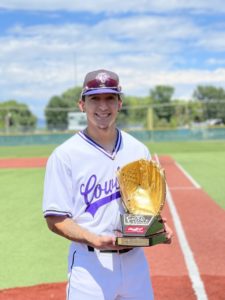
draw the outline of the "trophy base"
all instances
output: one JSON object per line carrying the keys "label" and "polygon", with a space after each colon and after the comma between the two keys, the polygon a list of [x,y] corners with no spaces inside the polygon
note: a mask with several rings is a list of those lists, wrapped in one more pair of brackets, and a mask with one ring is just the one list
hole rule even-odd
{"label": "trophy base", "polygon": [[156,245],[161,243],[165,243],[167,240],[166,233],[164,232],[162,233],[161,233],[146,237],[117,237],[116,240],[116,245],[122,246],[139,247],[147,247]]}

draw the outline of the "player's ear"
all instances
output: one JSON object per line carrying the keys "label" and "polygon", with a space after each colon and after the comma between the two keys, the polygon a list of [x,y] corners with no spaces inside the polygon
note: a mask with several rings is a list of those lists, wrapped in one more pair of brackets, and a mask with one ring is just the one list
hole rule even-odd
{"label": "player's ear", "polygon": [[85,103],[81,98],[78,103],[79,108],[81,112],[85,112]]}
{"label": "player's ear", "polygon": [[122,108],[122,100],[119,96],[118,106],[118,110],[119,112]]}

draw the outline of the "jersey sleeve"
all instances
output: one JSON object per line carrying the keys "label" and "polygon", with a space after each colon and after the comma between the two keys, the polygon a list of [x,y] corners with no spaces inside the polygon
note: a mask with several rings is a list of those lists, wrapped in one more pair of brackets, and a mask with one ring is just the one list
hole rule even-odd
{"label": "jersey sleeve", "polygon": [[71,169],[68,163],[67,163],[55,152],[49,157],[47,164],[44,182],[43,205],[43,213],[45,217],[52,215],[63,216],[67,216],[72,218],[73,214],[72,213],[73,203],[72,182],[72,178]]}

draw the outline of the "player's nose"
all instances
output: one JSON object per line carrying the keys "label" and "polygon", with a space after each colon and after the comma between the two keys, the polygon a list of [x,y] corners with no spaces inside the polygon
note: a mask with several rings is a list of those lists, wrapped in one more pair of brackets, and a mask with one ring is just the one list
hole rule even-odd
{"label": "player's nose", "polygon": [[103,110],[105,110],[109,107],[108,106],[107,100],[101,99],[99,103],[99,108]]}

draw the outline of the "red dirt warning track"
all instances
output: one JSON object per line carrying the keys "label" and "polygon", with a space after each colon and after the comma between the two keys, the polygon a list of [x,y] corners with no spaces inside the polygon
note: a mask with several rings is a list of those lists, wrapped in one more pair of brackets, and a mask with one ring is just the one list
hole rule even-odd
{"label": "red dirt warning track", "polygon": [[43,158],[38,157],[34,158],[16,158],[4,159],[0,159],[0,168],[42,168],[46,165],[47,159],[48,158]]}
{"label": "red dirt warning track", "polygon": [[[225,213],[202,189],[196,188],[193,184],[184,174],[170,157],[161,157],[160,161],[166,171],[167,182],[169,187],[172,198],[178,213],[190,247],[193,253],[208,299],[213,300],[221,300],[225,298]],[[145,253],[151,268],[151,276],[156,300],[188,300],[197,299],[188,272],[177,234],[174,225],[168,204],[166,204],[162,215],[167,218],[168,224],[174,229],[174,237],[171,245],[159,245],[149,248],[145,248]],[[66,283],[53,283],[47,284],[37,285],[33,287],[29,287],[8,289],[0,291],[0,300],[61,300],[65,299],[65,293]],[[0,160],[0,168],[29,168],[44,167],[47,160],[46,158],[28,158],[24,159],[18,159]]]}

